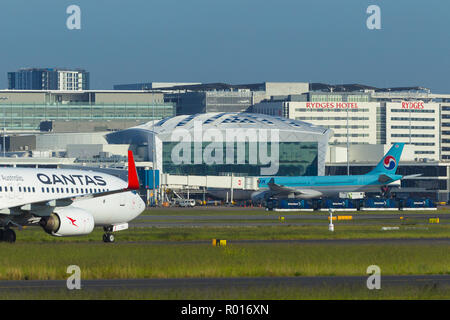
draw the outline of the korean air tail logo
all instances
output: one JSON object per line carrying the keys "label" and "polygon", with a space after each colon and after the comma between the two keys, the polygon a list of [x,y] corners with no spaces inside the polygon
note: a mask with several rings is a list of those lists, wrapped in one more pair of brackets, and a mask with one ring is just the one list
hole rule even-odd
{"label": "korean air tail logo", "polygon": [[386,156],[383,162],[383,165],[385,169],[389,170],[393,170],[396,166],[396,161],[394,157],[392,156]]}

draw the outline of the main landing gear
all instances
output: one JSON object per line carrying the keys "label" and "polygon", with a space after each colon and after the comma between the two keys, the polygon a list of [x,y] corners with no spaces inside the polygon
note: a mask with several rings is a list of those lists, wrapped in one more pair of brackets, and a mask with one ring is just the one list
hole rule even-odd
{"label": "main landing gear", "polygon": [[16,240],[16,236],[15,231],[9,228],[5,228],[7,229],[0,229],[0,241],[8,242],[10,243],[14,243]]}
{"label": "main landing gear", "polygon": [[103,242],[108,243],[113,243],[115,240],[115,236],[111,233],[112,231],[112,227],[104,227],[105,234],[103,236]]}

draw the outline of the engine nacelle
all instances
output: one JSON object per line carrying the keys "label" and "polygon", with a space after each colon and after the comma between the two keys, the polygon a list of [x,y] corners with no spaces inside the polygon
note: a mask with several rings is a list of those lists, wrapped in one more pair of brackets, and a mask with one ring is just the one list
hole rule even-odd
{"label": "engine nacelle", "polygon": [[268,190],[264,191],[257,191],[253,192],[251,196],[251,200],[255,203],[262,203],[270,198],[271,194],[272,193]]}
{"label": "engine nacelle", "polygon": [[73,207],[57,208],[50,216],[41,219],[40,224],[46,232],[54,236],[71,236],[86,235],[92,232],[95,225],[93,216],[88,211]]}

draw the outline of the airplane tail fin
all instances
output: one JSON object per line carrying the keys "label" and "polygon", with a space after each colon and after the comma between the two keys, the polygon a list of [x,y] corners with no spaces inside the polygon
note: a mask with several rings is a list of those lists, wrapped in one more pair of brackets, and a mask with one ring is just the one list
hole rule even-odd
{"label": "airplane tail fin", "polygon": [[377,165],[370,173],[391,174],[395,174],[398,166],[405,143],[395,143],[385,155]]}
{"label": "airplane tail fin", "polygon": [[140,186],[136,168],[134,159],[133,154],[133,153],[130,149],[128,152],[128,188],[126,189],[133,190],[139,190]]}

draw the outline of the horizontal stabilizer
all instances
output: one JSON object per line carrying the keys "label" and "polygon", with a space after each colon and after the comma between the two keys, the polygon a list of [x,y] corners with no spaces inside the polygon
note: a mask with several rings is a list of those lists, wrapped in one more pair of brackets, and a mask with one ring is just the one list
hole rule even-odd
{"label": "horizontal stabilizer", "polygon": [[380,174],[378,178],[378,181],[383,184],[388,182],[394,179],[392,179],[392,178],[384,174]]}
{"label": "horizontal stabilizer", "polygon": [[404,176],[401,178],[402,180],[409,179],[421,176],[424,174],[414,174],[412,175]]}

